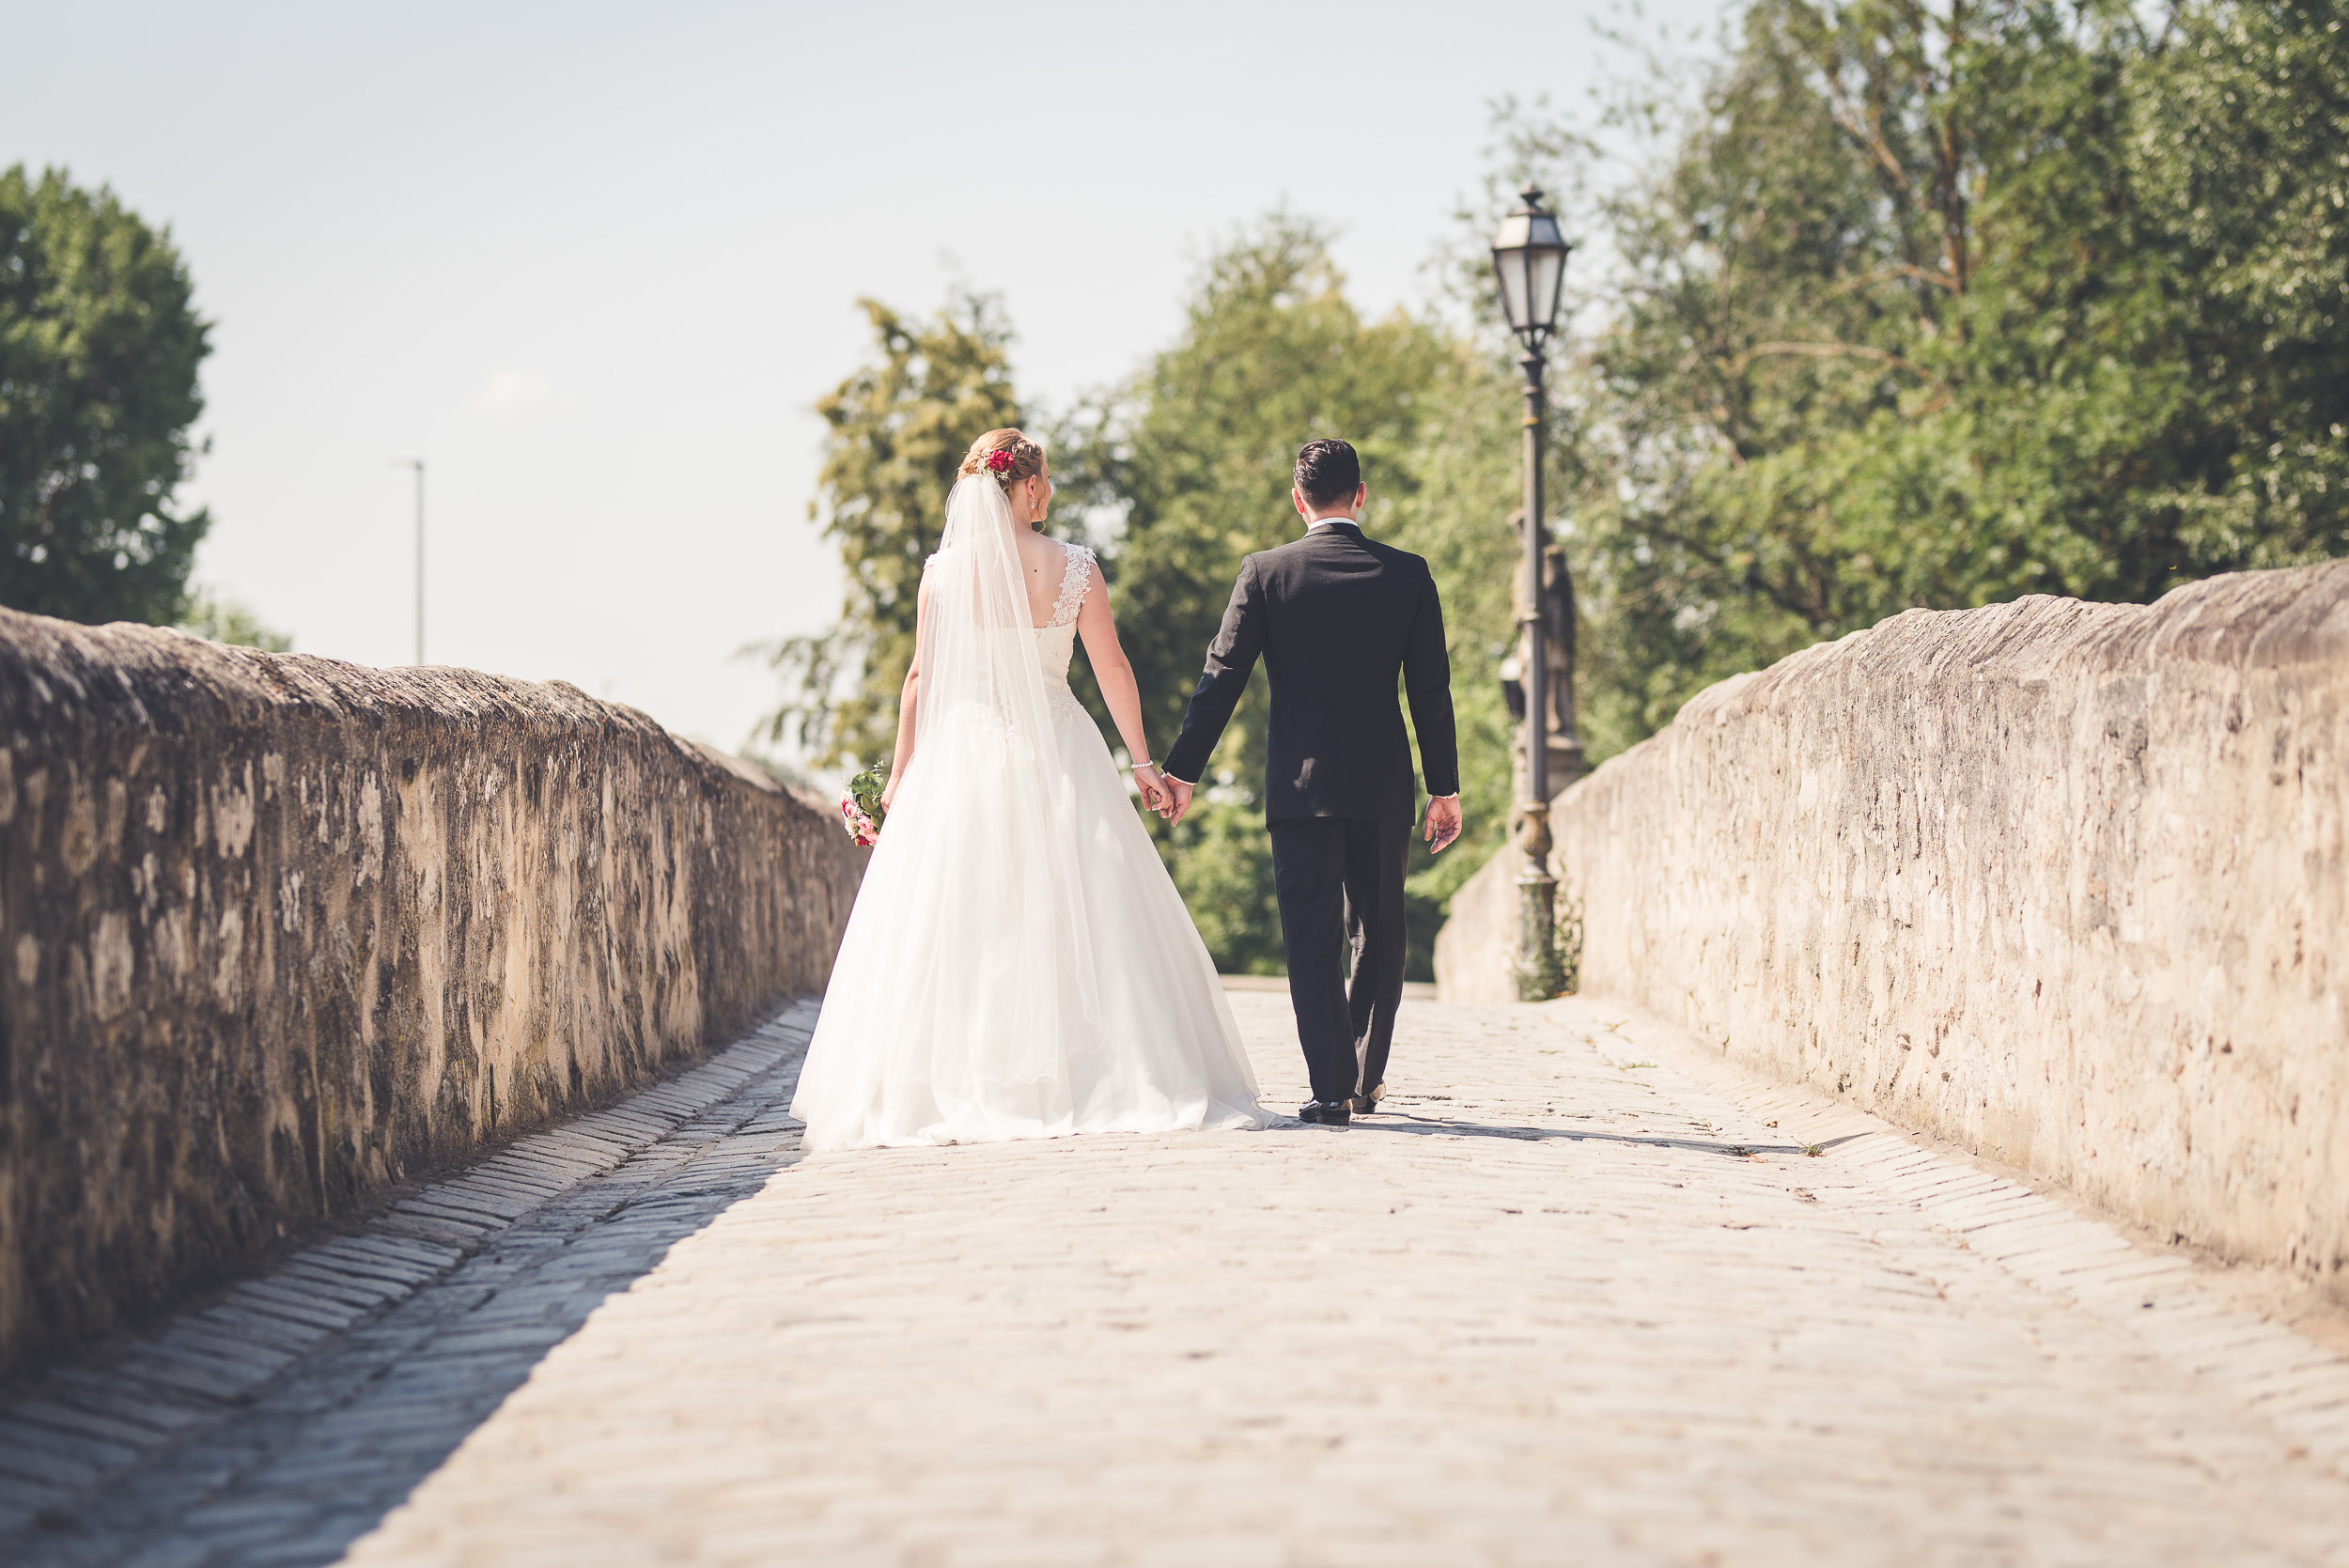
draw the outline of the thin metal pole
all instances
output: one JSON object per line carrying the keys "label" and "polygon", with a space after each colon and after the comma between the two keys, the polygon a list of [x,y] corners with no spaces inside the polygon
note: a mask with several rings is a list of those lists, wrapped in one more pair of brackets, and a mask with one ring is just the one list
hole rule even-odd
{"label": "thin metal pole", "polygon": [[1532,800],[1548,803],[1547,679],[1541,577],[1544,538],[1543,435],[1545,395],[1543,380],[1545,361],[1537,349],[1529,349],[1520,363],[1525,374],[1523,434],[1523,490],[1526,522],[1524,536],[1527,603],[1523,613],[1528,667],[1524,683],[1529,715],[1529,784]]}
{"label": "thin metal pole", "polygon": [[414,581],[414,663],[419,666],[425,664],[426,582],[426,517],[425,461],[419,458],[411,460],[414,471],[414,536],[415,555]]}
{"label": "thin metal pole", "polygon": [[1525,737],[1529,799],[1523,804],[1525,862],[1518,878],[1521,905],[1517,979],[1521,1000],[1548,1001],[1559,985],[1554,941],[1555,880],[1549,870],[1548,691],[1542,574],[1544,545],[1543,449],[1546,363],[1537,344],[1529,344],[1520,362],[1524,374],[1523,458],[1525,604],[1521,618],[1524,633]]}

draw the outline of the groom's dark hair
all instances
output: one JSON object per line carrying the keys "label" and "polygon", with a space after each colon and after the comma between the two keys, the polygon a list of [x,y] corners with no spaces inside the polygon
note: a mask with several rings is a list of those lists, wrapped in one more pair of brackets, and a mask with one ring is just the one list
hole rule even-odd
{"label": "groom's dark hair", "polygon": [[1351,444],[1342,440],[1319,439],[1307,442],[1298,453],[1294,472],[1294,483],[1309,505],[1316,508],[1350,501],[1362,483],[1358,454]]}

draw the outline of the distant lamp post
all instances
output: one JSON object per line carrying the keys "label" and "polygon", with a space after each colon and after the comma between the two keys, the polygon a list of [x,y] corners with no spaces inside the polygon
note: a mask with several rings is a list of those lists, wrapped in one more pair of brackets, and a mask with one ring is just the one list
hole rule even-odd
{"label": "distant lamp post", "polygon": [[396,466],[411,467],[413,471],[414,544],[414,663],[421,667],[425,661],[425,535],[426,521],[425,500],[425,461],[420,458],[394,459]]}
{"label": "distant lamp post", "polygon": [[1544,520],[1543,465],[1545,342],[1555,330],[1569,247],[1553,214],[1542,206],[1540,188],[1530,184],[1521,193],[1521,203],[1505,217],[1490,247],[1508,324],[1525,349],[1519,363],[1524,374],[1523,455],[1525,583],[1522,680],[1528,799],[1522,804],[1524,865],[1519,875],[1520,929],[1516,967],[1520,999],[1538,1001],[1557,993],[1561,970],[1555,948],[1555,880],[1550,872],[1548,659],[1544,644],[1543,586]]}

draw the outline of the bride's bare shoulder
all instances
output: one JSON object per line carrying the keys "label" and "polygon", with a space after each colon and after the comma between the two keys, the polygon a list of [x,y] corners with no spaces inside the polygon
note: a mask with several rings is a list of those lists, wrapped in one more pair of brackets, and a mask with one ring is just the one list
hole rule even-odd
{"label": "bride's bare shoulder", "polygon": [[1094,552],[1081,544],[1036,536],[1033,537],[1031,560],[1034,569],[1040,573],[1056,570],[1066,578],[1090,577],[1097,566]]}
{"label": "bride's bare shoulder", "polygon": [[1017,551],[1023,564],[1032,570],[1058,564],[1063,556],[1060,541],[1041,533],[1022,531],[1017,538]]}

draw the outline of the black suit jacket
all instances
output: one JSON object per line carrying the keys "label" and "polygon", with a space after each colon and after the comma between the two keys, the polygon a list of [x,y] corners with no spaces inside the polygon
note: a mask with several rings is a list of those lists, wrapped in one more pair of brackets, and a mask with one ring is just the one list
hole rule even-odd
{"label": "black suit jacket", "polygon": [[1397,699],[1397,673],[1408,696],[1427,791],[1440,797],[1458,791],[1455,731],[1449,688],[1449,665],[1439,594],[1424,559],[1366,538],[1351,524],[1337,523],[1245,559],[1178,737],[1164,760],[1169,775],[1197,783],[1261,655],[1270,681],[1271,703],[1264,794],[1268,822],[1315,816],[1413,820],[1418,804],[1407,735]]}

